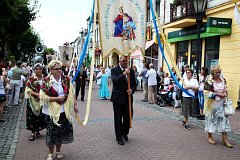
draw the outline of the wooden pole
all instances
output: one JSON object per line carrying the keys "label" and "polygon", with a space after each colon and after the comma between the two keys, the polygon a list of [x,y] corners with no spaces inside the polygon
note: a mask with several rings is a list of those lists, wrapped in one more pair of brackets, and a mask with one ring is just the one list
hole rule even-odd
{"label": "wooden pole", "polygon": [[[129,120],[130,124],[130,128],[132,128],[132,112],[131,107],[132,109],[131,102],[131,94],[128,94],[128,98],[129,108],[129,116],[130,122]],[[131,71],[130,69],[130,73],[127,77],[128,83],[128,92],[131,88],[130,87],[130,77]],[[127,58],[127,62],[129,63],[129,55]]]}

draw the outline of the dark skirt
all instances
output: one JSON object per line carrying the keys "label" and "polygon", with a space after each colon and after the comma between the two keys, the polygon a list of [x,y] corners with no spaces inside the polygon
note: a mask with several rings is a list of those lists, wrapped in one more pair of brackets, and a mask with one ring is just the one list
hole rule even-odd
{"label": "dark skirt", "polygon": [[29,130],[34,131],[32,132],[37,132],[42,130],[46,128],[45,115],[46,114],[40,113],[39,117],[38,115],[37,117],[33,112],[30,106],[29,100],[27,100],[26,118],[26,129]]}
{"label": "dark skirt", "polygon": [[61,113],[60,116],[58,123],[61,126],[58,126],[55,124],[53,122],[50,117],[51,116],[46,116],[47,127],[46,134],[46,145],[49,147],[53,147],[54,145],[58,145],[71,143],[74,141],[73,132],[73,127],[71,123],[68,120],[65,115],[65,113]]}

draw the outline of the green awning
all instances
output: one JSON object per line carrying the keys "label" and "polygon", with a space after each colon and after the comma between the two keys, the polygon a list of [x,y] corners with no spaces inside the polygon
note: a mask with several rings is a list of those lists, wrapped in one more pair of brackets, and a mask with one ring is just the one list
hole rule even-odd
{"label": "green awning", "polygon": [[[201,28],[201,32],[200,37],[203,38],[222,35],[231,34],[231,31],[232,19],[224,18],[220,18],[210,17],[207,19],[207,23]],[[197,39],[197,27],[195,26],[191,26],[193,27],[184,28],[184,29],[168,33],[168,42],[173,43],[171,42],[176,42],[188,40]]]}

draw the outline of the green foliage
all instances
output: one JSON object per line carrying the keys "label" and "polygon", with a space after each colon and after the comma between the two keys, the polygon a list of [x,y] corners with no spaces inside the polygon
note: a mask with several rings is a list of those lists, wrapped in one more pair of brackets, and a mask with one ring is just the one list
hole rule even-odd
{"label": "green foliage", "polygon": [[45,48],[44,50],[44,54],[49,55],[53,55],[54,53],[54,49],[52,48]]}
{"label": "green foliage", "polygon": [[4,52],[7,51],[9,55],[14,55],[16,59],[16,60],[21,59],[23,59],[23,53],[26,54],[30,54],[35,51],[34,50],[35,46],[40,42],[40,38],[38,34],[34,32],[30,25],[30,22],[35,20],[36,19],[36,15],[38,11],[38,2],[39,1],[35,0],[32,6],[29,5],[30,0],[1,0],[0,5],[0,40],[0,58],[4,60]]}

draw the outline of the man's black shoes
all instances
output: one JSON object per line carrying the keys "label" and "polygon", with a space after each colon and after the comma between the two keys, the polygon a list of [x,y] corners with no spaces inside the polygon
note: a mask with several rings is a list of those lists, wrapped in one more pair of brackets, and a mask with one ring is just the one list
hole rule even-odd
{"label": "man's black shoes", "polygon": [[119,140],[116,142],[120,145],[124,145],[124,144],[123,140]]}
{"label": "man's black shoes", "polygon": [[126,141],[128,141],[128,136],[127,135],[123,135],[123,139]]}

